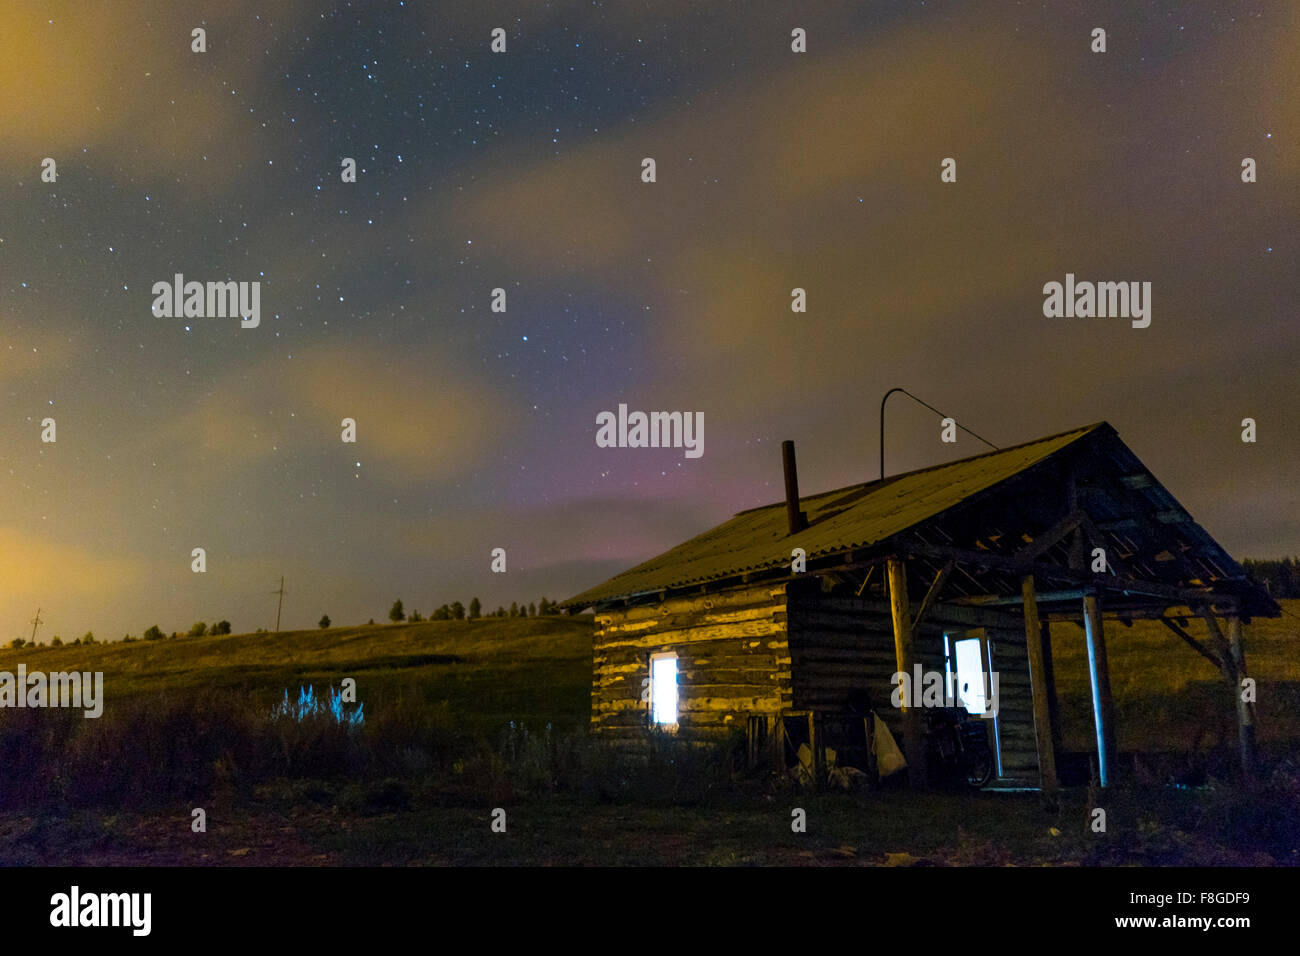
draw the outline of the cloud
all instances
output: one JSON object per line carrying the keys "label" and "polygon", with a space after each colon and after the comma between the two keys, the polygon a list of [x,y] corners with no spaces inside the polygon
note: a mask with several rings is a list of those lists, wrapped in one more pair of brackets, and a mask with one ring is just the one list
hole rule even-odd
{"label": "cloud", "polygon": [[[230,473],[273,458],[334,452],[362,461],[368,473],[381,475],[396,483],[448,481],[474,467],[500,442],[508,441],[518,423],[508,398],[462,373],[446,355],[417,353],[394,356],[371,346],[320,345],[285,356],[264,359],[245,371],[229,373],[194,409],[166,424],[149,446],[181,456],[191,474],[202,476],[209,467]],[[357,444],[345,446],[341,440],[343,418],[356,420]]]}
{"label": "cloud", "polygon": [[[282,57],[257,55],[286,35],[282,24],[307,14],[307,2],[277,4],[276,18],[255,16],[265,9],[251,0],[231,0],[190,13],[167,4],[73,4],[61,6],[32,0],[7,0],[0,17],[0,156],[29,173],[36,185],[40,159],[49,155],[58,161],[60,177],[71,176],[85,151],[96,162],[116,163],[139,174],[183,176],[189,188],[216,189],[232,185],[247,162],[246,150],[253,119],[241,98],[256,102],[258,89],[282,71]],[[191,29],[201,25],[207,32],[208,53],[191,51]],[[183,144],[185,148],[154,148],[160,144]]]}
{"label": "cloud", "polygon": [[[1055,414],[1073,424],[1099,417],[1097,399],[1134,380],[1233,359],[1205,346],[1208,338],[1230,353],[1249,347],[1221,318],[1226,309],[1251,308],[1254,289],[1207,265],[1236,257],[1243,242],[1214,228],[1250,212],[1268,235],[1284,236],[1285,213],[1255,210],[1237,183],[1243,108],[1274,129],[1276,181],[1294,180],[1296,118],[1294,71],[1297,15],[1288,12],[1266,30],[1204,31],[1162,64],[1143,63],[1163,40],[1136,24],[1138,50],[1090,59],[1079,23],[1045,15],[1009,29],[982,10],[943,19],[919,18],[841,41],[698,97],[691,109],[608,130],[555,158],[507,157],[457,200],[451,216],[517,267],[545,276],[574,275],[573,262],[584,264],[578,281],[616,281],[653,305],[649,353],[674,356],[674,389],[707,410],[745,408],[747,422],[768,420],[794,401],[841,407],[846,396],[879,395],[898,378],[916,388],[954,381],[1034,390],[1066,377],[1070,398],[1052,388]],[[1155,282],[1153,328],[1139,337],[1124,322],[1050,323],[1041,316],[1041,284],[1068,272]],[[1191,196],[1170,187],[1171,166],[1189,166],[1219,185]],[[1242,71],[1258,42],[1278,54],[1275,66]],[[656,157],[659,182],[643,185],[637,176],[643,156]],[[939,183],[940,159],[958,160],[958,184]],[[791,314],[790,290],[808,289],[809,313]],[[1267,194],[1294,209],[1299,194],[1271,185]],[[1267,303],[1257,303],[1261,321],[1283,320]],[[1006,368],[1026,369],[1024,382],[1006,381]],[[1227,98],[1212,78],[1231,75]],[[1266,149],[1262,125],[1251,142]],[[1070,414],[1070,401],[1091,410]]]}
{"label": "cloud", "polygon": [[10,526],[0,526],[0,573],[7,601],[13,607],[24,606],[34,600],[51,599],[57,594],[60,599],[108,598],[117,596],[121,591],[143,585],[145,576],[142,565],[134,559],[116,555],[90,553],[79,547],[70,547]]}

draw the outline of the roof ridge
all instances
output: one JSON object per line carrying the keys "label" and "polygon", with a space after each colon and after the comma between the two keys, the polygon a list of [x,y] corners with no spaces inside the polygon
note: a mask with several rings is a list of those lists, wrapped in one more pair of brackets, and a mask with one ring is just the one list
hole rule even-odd
{"label": "roof ridge", "polygon": [[[800,503],[818,498],[866,488],[872,485],[884,486],[899,479],[992,456],[1011,452],[1033,445],[1056,440],[1076,432],[1080,438],[1101,427],[1113,428],[1107,421],[1102,420],[1088,425],[1066,430],[1011,446],[917,469],[865,482],[861,482],[822,492],[800,496]],[[757,506],[737,512],[732,517],[736,517],[771,508],[784,507],[787,502],[783,499],[772,503]]]}

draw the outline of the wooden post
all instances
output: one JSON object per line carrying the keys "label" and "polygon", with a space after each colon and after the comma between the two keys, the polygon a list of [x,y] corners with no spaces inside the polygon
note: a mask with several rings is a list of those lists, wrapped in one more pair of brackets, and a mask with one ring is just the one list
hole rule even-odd
{"label": "wooden post", "polygon": [[[901,558],[890,558],[887,563],[887,571],[895,644],[897,672],[907,675],[909,688],[914,676],[913,669],[914,653],[910,611],[907,589],[905,563]],[[913,787],[925,786],[927,775],[925,745],[922,735],[920,713],[904,694],[903,703],[904,748],[908,765],[909,785]],[[917,688],[910,688],[914,694]]]}
{"label": "wooden post", "polygon": [[1026,575],[1021,580],[1027,653],[1030,670],[1035,732],[1042,789],[1050,791],[1058,789],[1054,742],[1052,738],[1047,679],[1033,575]]}
{"label": "wooden post", "polygon": [[1235,673],[1233,678],[1238,726],[1240,754],[1243,774],[1247,782],[1253,782],[1258,771],[1256,744],[1255,710],[1253,702],[1243,700],[1242,682],[1247,676],[1241,618],[1235,613],[1228,617],[1230,651]]}
{"label": "wooden post", "polygon": [[1048,701],[1048,709],[1051,733],[1054,749],[1059,754],[1063,748],[1059,712],[1058,698],[1055,683],[1051,626],[1050,621],[1043,619],[1040,624],[1041,632],[1041,643],[1043,650],[1043,665]]}
{"label": "wooden post", "polygon": [[1083,599],[1084,611],[1084,623],[1098,752],[1098,769],[1100,786],[1105,787],[1109,784],[1111,763],[1115,753],[1115,741],[1112,699],[1108,671],[1104,631],[1098,596],[1089,594]]}

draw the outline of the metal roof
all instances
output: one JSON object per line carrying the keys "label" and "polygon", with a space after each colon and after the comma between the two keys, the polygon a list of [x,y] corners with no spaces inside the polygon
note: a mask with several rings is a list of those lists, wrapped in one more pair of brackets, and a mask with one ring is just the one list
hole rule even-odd
{"label": "metal roof", "polygon": [[793,547],[803,548],[809,559],[872,546],[943,512],[966,499],[1041,462],[1099,428],[1111,428],[1101,422],[1009,448],[812,496],[801,497],[800,508],[807,513],[809,527],[793,535],[788,533],[785,500],[746,511],[672,549],[561,603],[563,607],[578,608],[622,598],[723,579],[745,573],[789,564]]}

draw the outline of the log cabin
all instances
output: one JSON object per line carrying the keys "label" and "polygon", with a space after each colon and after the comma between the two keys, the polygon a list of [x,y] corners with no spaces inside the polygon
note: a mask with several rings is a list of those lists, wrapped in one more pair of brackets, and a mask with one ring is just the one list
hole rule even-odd
{"label": "log cabin", "polygon": [[[1060,724],[1052,661],[1053,625],[1080,629],[1086,642],[1095,740],[1094,771],[1103,787],[1112,779],[1117,749],[1106,644],[1135,619],[1156,619],[1170,631],[1171,652],[1196,652],[1212,661],[1224,677],[1224,706],[1235,708],[1242,773],[1255,773],[1255,707],[1239,692],[1246,675],[1242,627],[1254,616],[1278,616],[1278,605],[1190,516],[1104,421],[1021,445],[801,498],[792,442],[783,444],[786,500],[747,511],[560,604],[571,614],[591,608],[595,616],[591,732],[618,747],[639,748],[653,731],[703,746],[743,741],[751,758],[789,756],[801,741],[822,760],[824,731],[868,701],[903,747],[911,786],[926,784],[922,713],[913,705],[891,706],[897,673],[913,674],[916,665],[985,687],[992,672],[999,675],[999,707],[987,723],[999,785],[1057,788]],[[1211,643],[1196,639],[1186,627],[1193,616],[1205,620]]]}

